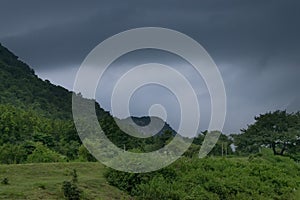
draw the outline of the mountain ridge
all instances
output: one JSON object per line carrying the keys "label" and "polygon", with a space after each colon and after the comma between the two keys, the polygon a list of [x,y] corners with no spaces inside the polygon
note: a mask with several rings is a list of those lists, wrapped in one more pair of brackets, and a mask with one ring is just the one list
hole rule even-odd
{"label": "mountain ridge", "polygon": [[[14,87],[10,87],[10,84],[5,84],[6,87],[2,87],[1,90],[0,103],[3,104],[10,103],[8,104],[13,104],[12,99],[16,99],[23,98],[25,106],[38,110],[40,110],[36,108],[39,106],[47,107],[45,105],[41,105],[41,102],[37,102],[34,100],[29,101],[24,98],[25,94],[34,98],[34,96],[38,97],[39,96],[44,95],[41,91],[33,87],[32,88],[25,87],[29,81],[37,82],[34,84],[39,84],[44,87],[50,87],[43,93],[48,93],[53,98],[50,98],[50,102],[55,105],[48,105],[52,108],[62,106],[58,102],[62,103],[65,102],[70,106],[64,106],[59,109],[66,109],[71,114],[71,97],[74,92],[67,89],[62,86],[54,84],[47,80],[43,80],[37,76],[32,68],[24,62],[18,59],[18,56],[14,55],[10,50],[5,47],[0,43],[0,65],[1,69],[0,74],[0,78],[2,78],[5,71],[7,76],[10,75],[9,77],[5,77],[6,79],[11,78],[9,79],[15,80],[20,79],[16,83],[20,86],[19,90],[22,89],[26,91],[26,93],[18,95],[14,92],[11,92],[11,95],[5,98],[5,91],[12,89],[17,89]],[[149,116],[145,116],[139,117],[135,116],[131,116],[132,120],[138,123],[135,124],[142,126],[148,122],[150,118]],[[95,103],[99,114],[99,112],[108,114],[108,112],[103,109],[96,100]],[[72,118],[72,116],[64,114],[65,115],[55,115],[59,118],[65,119],[68,118]],[[170,130],[174,131],[169,124],[165,122],[165,126]],[[54,110],[59,113],[58,109]],[[31,93],[30,89],[34,89]],[[125,119],[117,119],[120,120],[127,120]],[[4,84],[0,84],[0,88],[1,86]],[[15,94],[15,96],[12,95]],[[64,99],[62,97],[63,95]]]}

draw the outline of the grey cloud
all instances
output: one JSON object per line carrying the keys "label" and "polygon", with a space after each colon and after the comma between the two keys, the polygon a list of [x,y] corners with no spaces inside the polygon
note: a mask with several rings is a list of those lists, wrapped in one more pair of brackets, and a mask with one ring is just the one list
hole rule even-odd
{"label": "grey cloud", "polygon": [[[76,70],[87,54],[99,43],[112,35],[131,28],[146,26],[159,26],[178,30],[192,37],[203,45],[218,65],[223,76],[228,96],[228,116],[224,132],[237,132],[253,121],[253,116],[266,111],[277,109],[285,109],[294,110],[299,109],[299,59],[300,49],[299,44],[300,26],[300,2],[296,0],[255,0],[247,1],[233,0],[201,1],[197,0],[181,1],[174,0],[156,1],[142,1],[138,0],[122,1],[11,1],[1,1],[0,12],[0,41],[34,68],[40,76],[71,89]],[[164,57],[157,54],[147,57],[147,53],[141,53],[136,56],[119,63],[120,67],[154,59],[165,63]],[[117,77],[121,72],[117,65],[109,72],[106,83],[110,88],[112,77]],[[143,113],[143,105],[139,102],[143,99],[139,96],[135,102],[137,106],[133,109],[133,113]],[[97,98],[108,108],[109,97],[103,94]],[[191,76],[191,81],[203,88],[203,83],[198,83],[196,78]],[[206,104],[209,98],[208,94],[200,96]],[[204,106],[206,109],[203,114],[209,116],[209,109]],[[169,64],[173,61],[180,64],[177,59],[171,58]],[[174,116],[172,120],[174,126],[176,120]],[[149,98],[144,92],[145,99]],[[171,57],[165,57],[168,61]],[[155,101],[151,97],[149,101]],[[110,90],[106,89],[105,94]],[[190,75],[187,70],[186,75]]]}

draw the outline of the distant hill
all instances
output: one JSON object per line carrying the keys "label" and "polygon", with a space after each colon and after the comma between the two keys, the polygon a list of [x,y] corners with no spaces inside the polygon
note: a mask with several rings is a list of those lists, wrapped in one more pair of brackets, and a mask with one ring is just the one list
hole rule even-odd
{"label": "distant hill", "polygon": [[[117,121],[119,126],[126,132],[133,132],[132,135],[137,135],[141,134],[142,136],[146,136],[148,137],[152,135],[162,135],[165,131],[169,131],[174,135],[176,135],[176,131],[174,131],[170,125],[161,119],[157,117],[154,117],[145,116],[141,117],[132,117],[120,120],[116,118]],[[150,123],[151,121],[151,125],[150,127]]]}

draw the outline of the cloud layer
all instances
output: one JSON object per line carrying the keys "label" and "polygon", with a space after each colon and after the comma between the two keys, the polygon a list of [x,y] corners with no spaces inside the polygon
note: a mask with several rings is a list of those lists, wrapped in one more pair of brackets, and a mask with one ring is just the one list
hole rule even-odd
{"label": "cloud layer", "polygon": [[[254,115],[277,109],[300,110],[299,100],[300,45],[300,2],[296,0],[264,0],[242,1],[238,0],[216,1],[201,1],[197,0],[185,1],[168,0],[162,1],[142,1],[138,0],[124,1],[53,1],[46,2],[27,0],[29,1],[3,0],[0,6],[0,42],[10,49],[33,68],[43,78],[71,89],[77,69],[87,54],[99,43],[112,35],[131,28],[150,26],[155,26],[169,28],[185,33],[196,40],[205,47],[218,66],[224,79],[228,100],[228,114],[224,130],[226,133],[237,132],[253,121]],[[209,116],[209,96],[203,83],[198,77],[193,77],[193,73],[185,63],[176,57],[159,52],[150,52],[144,51],[120,60],[113,65],[107,75],[105,82],[107,88],[97,95],[99,101],[105,108],[109,110],[109,89],[124,70],[135,64],[153,60],[172,65],[177,69],[184,71],[197,90],[199,100],[203,102],[202,116],[204,116],[202,129],[205,129]],[[168,119],[171,125],[176,126],[178,120],[176,108],[178,106],[172,95],[157,88],[145,88],[144,92],[139,90],[132,102],[132,113],[138,115],[147,114],[145,106],[157,101],[157,96],[164,102],[172,102],[166,108],[174,112]]]}

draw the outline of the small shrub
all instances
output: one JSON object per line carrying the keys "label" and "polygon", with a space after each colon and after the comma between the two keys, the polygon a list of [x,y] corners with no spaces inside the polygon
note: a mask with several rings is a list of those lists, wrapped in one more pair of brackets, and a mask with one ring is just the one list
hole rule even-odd
{"label": "small shrub", "polygon": [[78,177],[76,169],[72,169],[74,170],[69,174],[72,176],[72,180],[70,181],[64,181],[62,187],[62,189],[64,193],[64,197],[69,200],[79,200],[81,198],[82,192],[77,185],[78,179]]}
{"label": "small shrub", "polygon": [[62,189],[64,193],[64,197],[69,200],[79,200],[81,195],[81,192],[76,184],[70,181],[64,181],[62,187]]}
{"label": "small shrub", "polygon": [[6,185],[10,184],[9,183],[9,182],[8,178],[5,177],[1,182],[1,184]]}
{"label": "small shrub", "polygon": [[78,177],[76,169],[73,169],[72,176],[72,181],[73,183],[77,183],[78,181]]}

